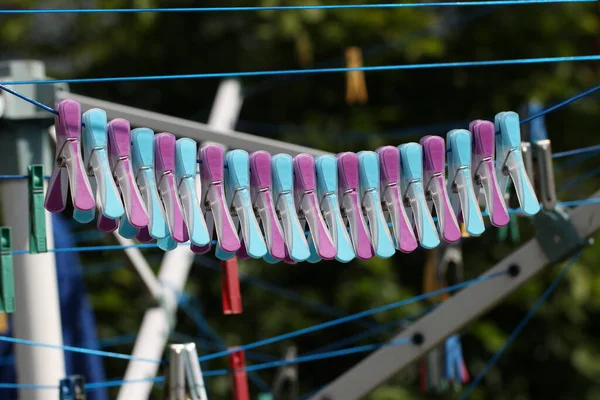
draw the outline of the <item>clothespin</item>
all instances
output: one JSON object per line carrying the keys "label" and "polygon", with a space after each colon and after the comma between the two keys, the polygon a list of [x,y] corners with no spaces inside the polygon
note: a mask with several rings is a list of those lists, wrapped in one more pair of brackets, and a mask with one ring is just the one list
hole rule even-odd
{"label": "clothespin", "polygon": [[448,190],[450,193],[450,199],[453,210],[459,221],[464,222],[466,230],[469,235],[480,235],[484,232],[485,228],[478,201],[475,195],[473,186],[471,170],[472,150],[472,140],[470,131],[462,129],[457,129],[449,131],[447,135],[448,171]]}
{"label": "clothespin", "polygon": [[373,257],[374,253],[371,243],[370,235],[367,227],[367,223],[363,214],[360,197],[359,168],[359,162],[358,157],[355,153],[349,152],[345,152],[337,155],[339,182],[339,189],[341,193],[340,204],[341,212],[346,221],[356,256],[361,259],[369,259]]}
{"label": "clothespin", "polygon": [[459,334],[453,334],[447,338],[444,344],[445,358],[445,376],[448,383],[456,386],[460,386],[460,384],[464,384],[469,382],[470,378],[463,356],[462,347]]}
{"label": "clothespin", "polygon": [[[366,104],[368,97],[366,86],[365,73],[361,70],[351,70],[347,72],[346,100],[347,104],[353,104],[357,103],[362,104]],[[358,68],[362,67],[363,63],[362,53],[359,47],[351,46],[353,47],[347,47],[345,53],[347,68]]]}
{"label": "clothespin", "polygon": [[461,234],[459,225],[451,206],[448,191],[446,190],[445,167],[446,152],[444,138],[429,135],[424,137],[420,141],[424,155],[424,171],[425,195],[427,200],[432,203],[435,208],[438,221],[439,234],[446,242],[455,242],[461,238]]}
{"label": "clothespin", "polygon": [[165,400],[208,400],[207,396],[201,368],[198,361],[198,357],[195,344],[189,343],[187,344],[176,344],[170,345],[170,356],[168,364],[167,383],[167,388],[165,391]]}
{"label": "clothespin", "polygon": [[159,133],[154,136],[155,170],[155,177],[157,184],[159,196],[164,206],[166,219],[170,235],[175,242],[180,243],[185,243],[190,239],[187,226],[184,220],[182,207],[179,199],[178,182],[176,174],[176,139],[174,135],[170,133]]}
{"label": "clothespin", "polygon": [[422,146],[417,143],[408,143],[399,146],[401,165],[401,191],[404,197],[403,202],[405,207],[410,207],[412,212],[408,214],[413,224],[416,227],[417,236],[421,246],[427,249],[435,248],[441,243],[434,223],[426,202],[423,185],[423,153]]}
{"label": "clothespin", "polygon": [[357,154],[359,162],[359,182],[361,202],[368,224],[370,235],[370,241],[375,255],[381,258],[388,258],[395,254],[395,250],[388,225],[385,219],[381,205],[381,199],[379,191],[380,176],[379,159],[377,153],[370,151],[362,151]]}
{"label": "clothespin", "polygon": [[315,163],[317,183],[317,190],[319,201],[321,211],[330,233],[336,249],[336,260],[340,262],[348,262],[355,258],[356,255],[340,211],[338,196],[338,174],[336,157],[332,155],[324,155],[316,158]]}
{"label": "clothespin", "polygon": [[154,133],[151,129],[145,128],[138,128],[131,131],[131,143],[132,165],[137,184],[149,218],[149,222],[148,226],[137,229],[136,237],[140,242],[146,243],[158,238],[158,246],[164,250],[171,250],[175,248],[177,244],[170,236],[162,201],[159,196],[155,176]]}
{"label": "clothespin", "polygon": [[250,184],[252,204],[257,215],[258,221],[262,227],[267,246],[268,255],[276,260],[282,260],[285,258],[286,250],[283,230],[276,212],[273,196],[271,165],[271,154],[265,151],[257,151],[250,154]]}
{"label": "clothespin", "polygon": [[[238,350],[228,354],[229,364],[232,375],[232,400],[250,400],[246,369],[245,368],[246,365],[244,351],[242,350]],[[229,350],[234,350],[237,348],[231,348]]]}
{"label": "clothespin", "polygon": [[[224,167],[224,153],[223,148],[215,144],[211,144],[199,148],[198,157],[200,161],[202,199],[201,200],[208,231],[212,241],[213,230],[216,230],[217,238],[219,247],[224,251],[230,253],[235,253],[240,249],[241,244],[234,225],[227,205],[225,196]],[[203,254],[210,250],[212,245],[210,241],[206,246],[199,247],[194,245],[191,246],[192,250],[198,253]]]}
{"label": "clothespin", "polygon": [[[91,109],[83,114],[84,127],[82,133],[83,158],[93,195],[97,199],[101,215],[107,218],[98,218],[98,229],[109,232],[118,228],[112,223],[105,225],[99,222],[110,220],[116,220],[122,217],[125,212],[119,192],[113,179],[109,161],[107,145],[107,133],[108,125],[106,112],[99,109]],[[90,222],[95,217],[95,207],[87,211],[74,210],[73,218],[82,223]]]}
{"label": "clothespin", "polygon": [[[289,364],[280,367],[273,384],[273,396],[278,400],[282,400],[286,398],[289,400],[294,400],[298,398],[298,368],[297,364]],[[297,350],[295,346],[291,346],[286,349],[286,352],[284,358],[285,361],[293,361],[297,356]],[[284,390],[287,386],[287,396],[283,398]]]}
{"label": "clothespin", "polygon": [[[542,204],[545,210],[554,210],[557,200],[556,193],[553,169],[552,153],[551,144],[546,130],[544,116],[541,116],[531,120],[529,128],[530,132],[530,138],[535,150],[535,157],[537,164],[537,168],[539,176],[539,182],[538,187],[540,191]],[[528,106],[528,115],[538,115],[543,109],[542,103],[531,101]],[[525,165],[527,169],[527,161]]]}
{"label": "clothespin", "polygon": [[0,286],[1,293],[0,298],[0,312],[7,313],[13,313],[15,310],[14,285],[13,257],[12,252],[12,244],[11,227],[0,227],[0,279],[1,279]]}
{"label": "clothespin", "polygon": [[490,220],[493,225],[499,227],[507,225],[510,220],[503,194],[500,190],[495,168],[495,130],[494,125],[491,121],[475,120],[470,123],[469,128],[473,138],[473,157],[472,166],[475,198],[479,197],[480,188],[483,188],[484,195]]}
{"label": "clothespin", "polygon": [[[123,200],[125,211],[125,215],[120,218],[119,231],[120,235],[127,238],[132,238],[136,233],[136,228],[143,228],[149,224],[149,217],[143,202],[133,171],[131,159],[131,148],[130,125],[128,121],[123,119],[114,119],[108,125],[108,140],[109,158],[114,178]],[[108,226],[112,223],[116,229],[117,220],[112,220],[102,215],[99,222],[104,226]]]}
{"label": "clothespin", "polygon": [[63,100],[56,105],[58,115],[55,119],[56,135],[56,146],[55,163],[45,199],[45,208],[51,212],[62,212],[66,206],[69,187],[74,208],[84,211],[89,211],[95,207],[95,201],[84,167],[80,144],[81,134],[81,105],[73,100]]}
{"label": "clothespin", "polygon": [[85,380],[84,376],[80,375],[71,375],[64,379],[60,380],[60,400],[86,400],[85,387]]}
{"label": "clothespin", "polygon": [[242,299],[240,289],[237,257],[227,260],[221,260],[220,262],[222,289],[222,305],[223,313],[227,315],[234,314],[242,314]]}
{"label": "clothespin", "polygon": [[35,254],[47,252],[47,243],[46,222],[44,204],[44,178],[43,165],[29,165],[28,169],[29,219],[29,227],[30,235],[29,246],[30,254]]}
{"label": "clothespin", "polygon": [[336,255],[337,251],[321,213],[317,196],[315,165],[313,156],[308,154],[299,154],[293,158],[294,174],[295,200],[298,214],[304,225],[308,222],[309,238],[309,243],[314,246],[314,254],[324,259],[334,259]]}
{"label": "clothespin", "polygon": [[[284,236],[288,262],[299,262],[307,260],[310,256],[310,250],[296,211],[296,206],[294,198],[294,175],[293,160],[291,156],[287,154],[278,154],[273,156],[271,161],[273,184],[273,193],[275,209],[280,220]],[[271,261],[272,256],[266,255],[265,260]]]}
{"label": "clothespin", "polygon": [[380,181],[382,193],[382,205],[383,211],[388,213],[391,219],[395,245],[398,250],[406,253],[414,251],[418,246],[414,231],[411,226],[403,204],[402,195],[400,189],[400,153],[398,148],[393,146],[386,146],[376,149],[379,156],[380,172]]}
{"label": "clothespin", "polygon": [[526,172],[521,151],[521,141],[519,117],[517,113],[513,112],[503,112],[495,115],[496,139],[496,171],[498,178],[498,183],[501,191],[506,191],[509,178],[513,182],[522,211],[526,215],[535,215],[541,209],[537,198]]}
{"label": "clothespin", "polygon": [[[238,256],[242,256],[246,254],[253,258],[261,258],[267,254],[267,248],[264,241],[263,236],[255,216],[250,195],[250,171],[249,154],[243,150],[236,149],[229,151],[225,154],[225,190],[228,207],[233,217],[234,226],[240,226],[242,247],[245,250],[242,255],[238,250]],[[217,258],[224,260],[235,256],[235,253],[229,253],[217,246],[216,254]]]}
{"label": "clothespin", "polygon": [[191,243],[197,246],[206,246],[211,240],[207,228],[200,206],[197,193],[196,181],[197,161],[197,145],[194,140],[187,138],[182,138],[176,141],[175,149],[176,151],[175,158],[176,184],[178,196],[182,209],[183,224],[187,228],[187,232]]}

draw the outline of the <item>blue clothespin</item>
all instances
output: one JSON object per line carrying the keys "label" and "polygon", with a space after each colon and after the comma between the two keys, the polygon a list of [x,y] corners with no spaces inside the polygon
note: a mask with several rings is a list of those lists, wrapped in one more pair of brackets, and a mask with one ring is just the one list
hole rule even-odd
{"label": "blue clothespin", "polygon": [[448,383],[456,385],[467,383],[470,379],[463,356],[462,348],[459,335],[455,334],[447,338],[444,345],[445,347],[445,377]]}
{"label": "blue clothespin", "polygon": [[359,162],[359,180],[361,203],[365,213],[369,228],[371,244],[375,255],[381,258],[388,258],[395,254],[395,248],[387,222],[384,216],[381,204],[381,199],[379,191],[380,175],[379,158],[376,152],[370,151],[362,151],[357,154]]}
{"label": "blue clothespin", "polygon": [[408,143],[399,146],[401,167],[401,192],[404,196],[404,203],[405,207],[410,207],[412,212],[409,215],[413,224],[416,228],[419,241],[422,246],[427,249],[434,248],[440,244],[438,233],[426,202],[423,186],[423,151],[421,145],[417,143]]}
{"label": "blue clothespin", "polygon": [[66,378],[61,380],[59,385],[60,389],[60,400],[86,400],[85,389],[85,378],[80,375],[71,375]]}
{"label": "blue clothespin", "polygon": [[194,140],[187,138],[182,138],[177,140],[175,157],[176,167],[176,183],[180,201],[182,206],[183,216],[188,232],[191,243],[197,246],[204,246],[208,244],[211,239],[208,233],[207,226],[201,211],[196,189],[197,155],[197,145]]}
{"label": "blue clothespin", "polygon": [[[305,261],[310,257],[310,252],[305,234],[301,227],[296,211],[294,196],[293,160],[291,156],[287,154],[278,154],[272,157],[272,162],[273,195],[275,204],[275,208],[280,219],[284,235],[289,261],[293,261],[298,262]],[[264,258],[268,262],[277,262],[277,260],[268,256]]]}
{"label": "blue clothespin", "polygon": [[134,174],[150,219],[150,223],[147,227],[137,230],[136,237],[140,242],[148,242],[154,239],[158,239],[158,246],[162,249],[166,251],[174,249],[177,245],[175,241],[170,237],[162,203],[158,195],[158,191],[155,178],[154,165],[154,131],[147,128],[138,128],[131,131],[132,155],[132,162]]}
{"label": "blue clothespin", "polygon": [[[108,157],[107,142],[107,134],[108,124],[106,111],[98,109],[91,109],[83,114],[82,118],[84,125],[82,136],[83,158],[93,195],[97,198],[101,214],[112,220],[116,220],[123,216],[125,211],[115,183],[113,179]],[[75,208],[73,215],[74,219],[82,223],[90,222],[95,216],[95,208],[86,211]],[[109,226],[103,226],[99,223],[98,228],[104,231],[111,231],[116,229],[116,224]]]}
{"label": "blue clothespin", "polygon": [[471,235],[475,236],[480,235],[484,232],[485,227],[478,200],[475,195],[472,179],[471,167],[472,157],[472,139],[470,131],[463,129],[456,129],[448,132],[446,142],[448,157],[448,179],[447,183],[452,207],[457,219],[464,222],[466,231]]}
{"label": "blue clothespin", "polygon": [[498,183],[501,191],[506,191],[509,179],[511,178],[523,213],[527,215],[535,215],[541,209],[537,197],[526,172],[521,151],[521,138],[519,118],[518,113],[512,112],[501,112],[495,116],[496,136],[496,168],[498,179]]}
{"label": "blue clothespin", "polygon": [[[236,149],[229,151],[225,154],[225,188],[226,200],[234,217],[234,225],[241,225],[241,232],[242,247],[240,250],[245,249],[245,253],[252,258],[261,258],[267,254],[267,248],[260,228],[255,216],[250,196],[249,154],[243,150]],[[236,253],[229,253],[224,251],[218,246],[216,252],[217,259],[226,260],[234,257]]]}
{"label": "blue clothespin", "polygon": [[317,189],[321,211],[333,240],[337,251],[336,260],[342,262],[348,262],[356,257],[352,244],[341,215],[338,197],[338,177],[337,160],[335,156],[331,155],[323,155],[316,158],[315,162],[317,182]]}

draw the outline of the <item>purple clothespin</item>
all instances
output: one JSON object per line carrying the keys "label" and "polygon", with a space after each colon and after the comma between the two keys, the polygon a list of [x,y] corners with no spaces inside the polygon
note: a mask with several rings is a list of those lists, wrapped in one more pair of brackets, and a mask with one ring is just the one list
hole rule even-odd
{"label": "purple clothespin", "polygon": [[283,260],[286,254],[285,243],[282,228],[275,210],[272,193],[271,157],[270,153],[263,151],[257,151],[250,154],[250,171],[251,193],[251,200],[259,219],[265,237],[269,255],[278,260]]}
{"label": "purple clothespin", "polygon": [[355,153],[349,152],[345,152],[337,155],[338,163],[339,187],[341,207],[342,214],[350,228],[349,232],[353,245],[356,256],[361,259],[369,259],[374,256],[374,252],[371,246],[370,237],[366,222],[363,213],[359,195],[359,166],[358,157]]}
{"label": "purple clothespin", "polygon": [[165,209],[165,214],[171,237],[175,242],[184,243],[189,240],[189,236],[187,227],[184,221],[176,183],[175,159],[176,137],[170,133],[159,133],[154,136],[155,172],[155,177],[157,184],[159,196],[161,199]]}
{"label": "purple clothespin", "polygon": [[95,200],[84,167],[80,143],[81,133],[81,105],[73,100],[64,100],[57,104],[58,115],[55,119],[56,133],[56,144],[55,163],[52,175],[48,185],[45,201],[45,208],[51,212],[61,212],[66,208],[68,192],[70,187],[72,201],[75,208],[84,211],[92,210],[95,206]]}
{"label": "purple clothespin", "polygon": [[324,259],[334,259],[337,253],[335,246],[322,216],[317,198],[317,193],[315,167],[315,162],[313,156],[308,154],[299,154],[293,158],[294,172],[294,177],[295,199],[298,215],[304,219],[303,226],[308,222],[309,232],[309,240],[312,240],[317,255]]}
{"label": "purple clothespin", "polygon": [[[123,119],[115,119],[108,123],[108,138],[109,158],[113,175],[122,197],[126,214],[120,219],[119,232],[122,236],[130,238],[135,236],[136,231],[127,229],[129,225],[135,228],[142,228],[148,225],[150,221],[133,173],[131,157],[131,148],[130,125],[128,121]],[[102,216],[98,224],[104,226],[104,230],[115,229],[118,222],[119,221]]]}
{"label": "purple clothespin", "polygon": [[425,192],[426,198],[435,207],[438,220],[438,227],[441,237],[448,242],[453,242],[459,240],[462,235],[455,215],[451,207],[448,193],[446,188],[445,171],[445,158],[446,151],[444,139],[437,136],[428,135],[419,140],[423,148],[424,156],[424,172]]}
{"label": "purple clothespin", "polygon": [[493,122],[482,120],[475,120],[470,123],[469,128],[473,136],[473,157],[472,166],[475,196],[478,198],[481,187],[486,201],[487,208],[491,223],[495,226],[503,226],[508,224],[510,220],[502,192],[500,191],[495,170],[495,127]]}
{"label": "purple clothespin", "polygon": [[400,156],[399,149],[394,146],[385,146],[377,149],[380,162],[380,179],[382,195],[382,205],[385,211],[389,214],[392,224],[393,235],[395,242],[396,248],[406,253],[413,251],[419,246],[405,210],[400,189]]}
{"label": "purple clothespin", "polygon": [[207,252],[212,248],[212,239],[213,231],[216,230],[217,235],[217,239],[221,248],[226,252],[235,253],[240,249],[241,244],[232,220],[225,198],[224,181],[224,152],[221,146],[211,144],[200,148],[199,152],[199,156],[201,176],[201,189],[202,193],[201,202],[205,216],[208,231],[211,238],[211,243],[205,246],[198,246],[192,245],[191,249],[195,252],[202,254]]}

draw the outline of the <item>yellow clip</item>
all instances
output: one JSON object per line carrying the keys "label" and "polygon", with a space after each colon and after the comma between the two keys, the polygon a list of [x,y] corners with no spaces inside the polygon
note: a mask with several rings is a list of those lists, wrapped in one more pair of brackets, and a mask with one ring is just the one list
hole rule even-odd
{"label": "yellow clip", "polygon": [[[347,71],[346,103],[353,104],[357,103],[364,104],[368,101],[368,96],[364,71],[360,70]],[[362,52],[361,52],[360,48],[354,46],[346,48],[345,55],[347,68],[359,68],[363,66]]]}

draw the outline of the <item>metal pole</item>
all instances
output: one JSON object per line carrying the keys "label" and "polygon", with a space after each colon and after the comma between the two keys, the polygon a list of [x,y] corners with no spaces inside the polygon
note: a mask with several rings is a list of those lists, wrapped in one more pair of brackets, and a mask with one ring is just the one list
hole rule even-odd
{"label": "metal pole", "polygon": [[[161,266],[158,278],[163,286],[163,307],[150,308],[145,315],[133,351],[132,355],[136,357],[160,359],[173,326],[178,294],[183,291],[194,259],[194,254],[186,247],[181,246],[165,254]],[[235,125],[241,106],[241,89],[238,81],[224,81],[219,89],[210,117],[211,129],[230,130]],[[139,361],[129,361],[124,380],[136,380],[156,376],[158,369],[158,364]],[[117,400],[148,400],[152,386],[152,382],[122,385]],[[157,129],[154,120],[147,120],[141,119],[135,125]],[[168,129],[177,134],[182,133],[175,129]]]}
{"label": "metal pole", "polygon": [[[53,252],[34,255],[15,255],[14,260],[15,294],[16,310],[13,316],[14,337],[60,346],[63,342],[55,260]],[[3,115],[0,115],[0,146],[2,153],[0,168],[3,174],[26,175],[29,163],[43,164],[47,174],[51,169],[52,159],[47,128],[54,122],[49,113],[41,114],[29,105],[16,98],[6,96],[4,100]],[[66,376],[63,350],[16,344],[15,348],[17,375],[17,380],[19,384],[52,385],[57,389],[19,389],[19,400],[45,400],[59,397],[58,381]],[[26,180],[2,181],[1,192],[3,224],[13,227],[13,249],[29,249],[29,235],[28,186]],[[0,63],[0,75],[8,77],[2,79],[46,79],[42,62],[14,62]],[[52,93],[33,85],[20,89],[25,94],[40,101],[52,101]],[[54,248],[50,213],[46,213],[48,248]]]}

